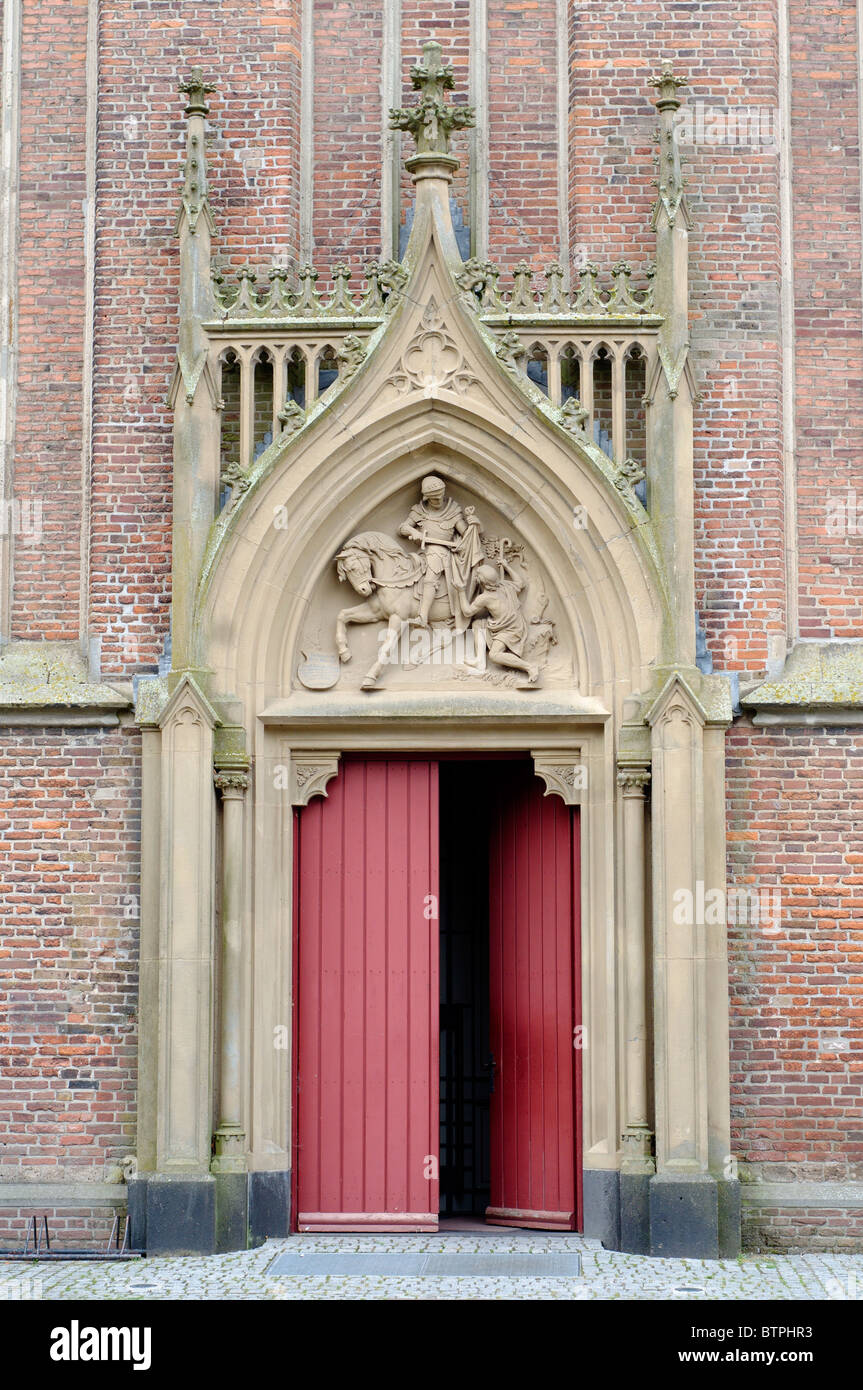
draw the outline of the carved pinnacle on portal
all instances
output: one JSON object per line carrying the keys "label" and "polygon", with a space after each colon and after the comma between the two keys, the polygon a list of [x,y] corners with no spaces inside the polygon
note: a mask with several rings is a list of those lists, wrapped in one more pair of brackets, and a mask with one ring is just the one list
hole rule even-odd
{"label": "carved pinnacle on portal", "polygon": [[179,91],[187,96],[186,115],[188,119],[186,152],[182,206],[188,219],[189,230],[194,233],[200,213],[207,207],[207,216],[212,220],[209,211],[206,169],[204,121],[209,111],[206,98],[216,88],[205,82],[201,67],[192,67],[190,78],[179,84]]}
{"label": "carved pinnacle on portal", "polygon": [[417,155],[448,155],[452,130],[470,128],[475,125],[474,109],[468,105],[452,106],[444,103],[444,91],[452,89],[454,83],[452,67],[443,65],[441,58],[441,45],[433,40],[423,44],[423,60],[411,69],[412,87],[422,93],[417,106],[410,108],[390,108],[390,128],[408,131],[415,138]]}
{"label": "carved pinnacle on portal", "polygon": [[[687,83],[687,78],[674,74],[671,60],[665,59],[659,76],[649,79],[649,84],[657,89],[656,105],[660,115],[658,170],[657,184],[659,193],[658,211],[660,205],[665,209],[670,226],[674,225],[678,210],[685,199],[684,186],[677,135],[674,124],[674,117],[681,104],[676,90]],[[684,213],[688,222],[688,214],[684,205]]]}
{"label": "carved pinnacle on portal", "polygon": [[191,71],[190,78],[179,84],[179,90],[188,96],[188,103],[184,111],[187,116],[195,115],[208,116],[209,108],[206,102],[206,97],[217,89],[212,85],[206,83],[203,77],[203,69],[199,66],[194,66]]}

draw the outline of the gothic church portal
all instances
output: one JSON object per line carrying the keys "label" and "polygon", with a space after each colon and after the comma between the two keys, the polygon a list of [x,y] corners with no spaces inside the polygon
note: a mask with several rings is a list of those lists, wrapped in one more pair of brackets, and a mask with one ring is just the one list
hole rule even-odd
{"label": "gothic church portal", "polygon": [[[580,104],[606,77],[579,78],[563,5],[545,3],[539,33],[555,41],[554,96],[506,112],[484,3],[440,42],[402,31],[385,4],[379,60],[384,103],[354,122],[333,76],[338,53],[309,0],[284,9],[304,72],[275,96],[290,250],[265,200],[242,202],[258,178],[256,135],[212,53],[184,66],[185,141],[172,248],[130,191],[147,181],[164,226],[170,188],[157,142],[182,122],[152,97],[146,160],[137,153],[143,118],[112,67],[120,25],[88,20],[86,257],[89,325],[80,391],[85,415],[75,503],[59,462],[55,490],[69,514],[86,497],[74,546],[48,503],[43,546],[80,578],[80,601],[69,606],[29,557],[23,523],[0,545],[0,705],[24,798],[37,767],[36,844],[12,838],[10,940],[64,978],[32,1011],[22,990],[10,1002],[16,1065],[34,1084],[23,1134],[0,1133],[0,1198],[6,1210],[74,1206],[96,1230],[107,1211],[128,1209],[133,1244],[151,1253],[228,1251],[297,1231],[429,1231],[452,1217],[599,1237],[608,1249],[712,1258],[739,1252],[743,1226],[794,1244],[797,1216],[836,1203],[829,1229],[852,1244],[863,1151],[852,1123],[856,1059],[832,1043],[853,1033],[855,854],[831,791],[854,786],[861,689],[853,594],[839,595],[846,560],[825,558],[818,521],[796,522],[819,490],[793,445],[794,414],[767,418],[781,386],[754,409],[745,368],[718,397],[708,348],[732,316],[744,360],[751,315],[786,354],[790,242],[780,226],[775,258],[786,318],[771,319],[772,271],[754,268],[749,301],[722,299],[727,255],[698,224],[697,206],[712,208],[709,170],[684,176],[684,150],[707,139],[699,92],[682,58],[626,59],[615,118],[597,126],[616,163],[576,174]],[[26,293],[7,324],[20,386],[16,418],[0,414],[7,484],[64,448],[58,408],[41,444],[31,433]],[[130,168],[124,255],[115,262],[98,177],[115,117]],[[802,987],[821,973],[810,1059],[783,1053]],[[174,314],[166,415],[156,420],[154,344]],[[3,274],[26,286],[27,235],[0,242]],[[501,130],[525,156],[510,185],[494,172]],[[5,82],[12,93],[24,49],[8,4]],[[572,239],[576,204],[582,236],[618,247],[602,268]],[[557,151],[554,173],[530,163],[531,143]],[[624,155],[625,108],[643,123]],[[782,218],[792,194],[781,136]],[[747,212],[747,235],[761,235],[770,218]],[[829,912],[835,960],[816,930]],[[553,182],[555,213],[531,192]],[[852,453],[831,415],[836,457]],[[832,412],[834,377],[812,418]],[[272,95],[261,85],[261,142]],[[40,936],[26,904],[40,893]],[[132,301],[146,283],[147,323]]]}

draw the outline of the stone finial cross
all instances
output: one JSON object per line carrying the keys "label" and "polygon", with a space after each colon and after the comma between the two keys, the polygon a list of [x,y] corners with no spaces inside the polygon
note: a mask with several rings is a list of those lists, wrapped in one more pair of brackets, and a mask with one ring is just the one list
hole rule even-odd
{"label": "stone finial cross", "polygon": [[444,92],[453,88],[453,68],[441,62],[442,46],[433,40],[423,44],[423,60],[411,68],[412,87],[421,93],[418,104],[411,108],[390,108],[390,128],[408,131],[415,138],[417,154],[448,155],[450,137],[454,129],[472,128],[475,124],[474,108],[465,105],[451,106],[444,103]]}

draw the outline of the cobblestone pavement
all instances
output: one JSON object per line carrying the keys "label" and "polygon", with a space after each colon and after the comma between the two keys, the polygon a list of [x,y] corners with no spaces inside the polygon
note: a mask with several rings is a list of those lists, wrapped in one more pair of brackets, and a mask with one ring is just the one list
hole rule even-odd
{"label": "cobblestone pavement", "polygon": [[[739,1260],[656,1259],[605,1251],[598,1242],[578,1236],[502,1233],[491,1236],[335,1236],[305,1235],[272,1241],[252,1251],[207,1257],[168,1257],[102,1265],[87,1263],[0,1263],[0,1299],[87,1300],[227,1300],[612,1300],[863,1300],[863,1256],[812,1254],[742,1256]],[[336,1263],[351,1251],[377,1254],[418,1252],[480,1255],[579,1253],[582,1259],[581,1277],[481,1277],[354,1275],[339,1273]],[[335,1273],[309,1276],[279,1276],[269,1271],[282,1254],[332,1254]]]}

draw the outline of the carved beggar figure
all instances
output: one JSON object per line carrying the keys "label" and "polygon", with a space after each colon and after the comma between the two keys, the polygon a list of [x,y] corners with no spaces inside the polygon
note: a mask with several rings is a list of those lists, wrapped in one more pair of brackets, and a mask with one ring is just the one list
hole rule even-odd
{"label": "carved beggar figure", "polygon": [[[475,624],[491,660],[500,666],[524,673],[531,686],[538,682],[542,652],[553,638],[550,624],[541,623],[533,634],[520,600],[527,581],[507,561],[507,540],[484,539],[473,506],[463,506],[447,495],[445,482],[433,473],[422,480],[421,497],[399,529],[399,534],[420,546],[417,554],[408,554],[396,540],[380,532],[364,531],[348,540],[335,558],[339,580],[346,581],[367,601],[339,612],[336,624],[336,643],[341,662],[351,661],[346,625],[387,622],[387,631],[380,640],[378,657],[362,681],[362,689],[375,689],[384,666],[393,662],[405,626],[453,630],[459,635]],[[533,646],[534,661],[527,659]]]}

